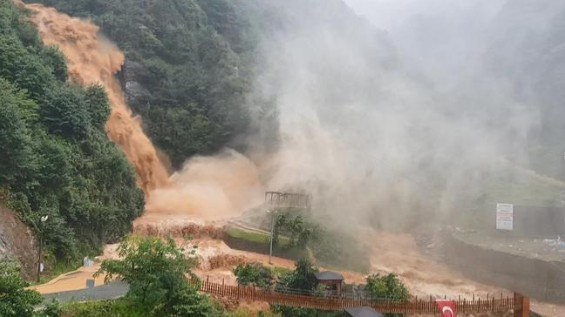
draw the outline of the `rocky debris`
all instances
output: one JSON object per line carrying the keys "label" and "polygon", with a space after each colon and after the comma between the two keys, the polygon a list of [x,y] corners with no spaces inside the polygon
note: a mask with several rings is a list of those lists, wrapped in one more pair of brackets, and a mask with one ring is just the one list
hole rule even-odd
{"label": "rocky debris", "polygon": [[555,252],[565,253],[565,241],[562,240],[560,236],[558,236],[557,239],[544,239],[543,242],[547,247],[549,249]]}
{"label": "rocky debris", "polygon": [[244,256],[238,255],[221,254],[219,255],[213,256],[208,259],[208,270],[212,270],[220,268],[231,268],[236,266],[242,264],[249,262]]}
{"label": "rocky debris", "polygon": [[442,235],[446,234],[446,230],[436,226],[427,226],[425,227],[421,227],[414,231],[413,236],[417,246],[421,252],[429,255],[434,253],[437,251],[442,249],[443,243]]}
{"label": "rocky debris", "polygon": [[522,237],[509,237],[502,235],[498,235],[479,232],[462,232],[455,235],[464,242],[488,249],[509,253],[525,257],[549,261],[565,261],[565,241],[559,236],[554,239],[546,239]]}
{"label": "rocky debris", "polygon": [[223,235],[223,228],[213,225],[203,225],[196,223],[180,223],[163,225],[165,224],[141,223],[134,224],[134,233],[143,236],[155,236],[165,238],[169,237],[176,238],[191,238],[195,239],[200,238],[222,239]]}

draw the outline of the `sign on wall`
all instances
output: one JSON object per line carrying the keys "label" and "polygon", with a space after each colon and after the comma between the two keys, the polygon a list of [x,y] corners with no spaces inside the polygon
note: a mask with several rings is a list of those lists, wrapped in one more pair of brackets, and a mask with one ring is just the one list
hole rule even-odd
{"label": "sign on wall", "polygon": [[501,230],[513,230],[513,204],[502,203],[498,203],[496,210],[496,229]]}

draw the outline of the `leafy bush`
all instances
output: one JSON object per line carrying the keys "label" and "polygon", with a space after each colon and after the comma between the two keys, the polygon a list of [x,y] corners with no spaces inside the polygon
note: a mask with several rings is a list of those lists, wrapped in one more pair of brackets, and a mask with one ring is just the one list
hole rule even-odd
{"label": "leafy bush", "polygon": [[[307,259],[301,259],[296,261],[294,271],[282,274],[277,282],[276,288],[280,291],[291,290],[296,293],[302,291],[306,295],[311,295],[314,290],[315,292],[317,282],[315,274],[319,270]],[[327,317],[342,316],[343,312],[327,312],[311,309],[288,307],[277,305],[273,305],[272,311],[284,317],[306,317],[323,316]]]}
{"label": "leafy bush", "polygon": [[405,286],[398,278],[395,274],[390,273],[390,274],[383,276],[378,274],[374,274],[367,277],[367,284],[366,289],[370,296],[377,299],[391,299],[396,300],[405,301],[409,300],[410,296],[409,292]]}
{"label": "leafy bush", "polygon": [[240,264],[234,269],[234,273],[237,279],[237,282],[242,285],[254,285],[261,288],[267,288],[271,286],[273,282],[273,276],[271,270],[259,263],[252,263],[250,264]]}
{"label": "leafy bush", "polygon": [[65,305],[62,310],[61,317],[105,317],[109,316],[132,317],[146,317],[147,315],[145,311],[140,307],[136,306],[134,303],[127,299],[117,299],[119,300],[114,300],[95,302],[76,303]]}
{"label": "leafy bush", "polygon": [[45,317],[60,317],[63,311],[61,306],[59,302],[57,300],[53,299],[53,300],[45,305],[45,309],[43,310],[42,315]]}
{"label": "leafy bush", "polygon": [[24,289],[28,285],[20,276],[20,267],[14,262],[6,260],[0,260],[0,316],[7,317],[32,317],[33,315],[34,305],[41,303],[41,297],[39,293],[35,291]]}
{"label": "leafy bush", "polygon": [[294,271],[286,274],[282,274],[277,282],[276,288],[281,289],[291,289],[299,291],[302,291],[306,294],[308,294],[315,289],[317,281],[315,275],[318,270],[309,260],[304,258],[296,261]]}
{"label": "leafy bush", "polygon": [[256,317],[254,316],[263,317],[281,317],[280,315],[269,311],[265,312],[263,311],[255,312],[248,309],[242,308],[238,308],[237,310],[229,312],[225,312],[224,317]]}
{"label": "leafy bush", "polygon": [[293,210],[291,211],[279,213],[275,223],[273,244],[283,244],[302,250],[308,249],[320,263],[321,265],[335,267],[362,272],[368,272],[370,263],[368,255],[358,241],[347,234],[343,232],[318,225],[315,220],[305,215],[300,211]]}
{"label": "leafy bush", "polygon": [[[145,312],[147,316],[193,316],[197,317],[216,316],[218,312],[207,297],[199,294],[196,288],[189,284],[186,276],[195,264],[194,260],[184,255],[184,250],[177,248],[173,240],[163,241],[157,238],[130,238],[121,243],[118,249],[118,253],[122,259],[118,260],[106,260],[102,262],[101,267],[96,275],[104,273],[106,282],[118,277],[129,284],[129,289],[127,297],[133,305]],[[189,253],[194,255],[194,249]]]}

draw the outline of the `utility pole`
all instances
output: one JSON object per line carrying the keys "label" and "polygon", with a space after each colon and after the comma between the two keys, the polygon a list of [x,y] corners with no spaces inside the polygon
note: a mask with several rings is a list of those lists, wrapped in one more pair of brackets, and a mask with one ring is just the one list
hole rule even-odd
{"label": "utility pole", "polygon": [[39,284],[40,280],[42,262],[42,247],[43,241],[42,237],[43,233],[42,231],[44,222],[48,220],[48,216],[44,216],[40,218],[39,228],[37,228],[37,231],[39,243],[38,259],[37,274],[37,281]]}
{"label": "utility pole", "polygon": [[39,245],[38,259],[37,276],[37,283],[39,283],[40,282],[41,268],[42,248],[42,234],[40,233],[38,233]]}
{"label": "utility pole", "polygon": [[271,214],[272,220],[271,226],[270,245],[269,260],[269,264],[272,264],[271,258],[272,260],[273,244],[274,231],[275,225],[275,221],[276,211],[273,211],[269,210],[268,213]]}

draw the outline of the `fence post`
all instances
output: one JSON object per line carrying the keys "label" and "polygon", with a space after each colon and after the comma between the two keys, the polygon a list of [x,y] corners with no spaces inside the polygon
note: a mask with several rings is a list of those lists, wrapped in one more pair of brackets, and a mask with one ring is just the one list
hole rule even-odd
{"label": "fence post", "polygon": [[530,303],[529,298],[518,293],[514,293],[514,317],[529,317],[530,315]]}

